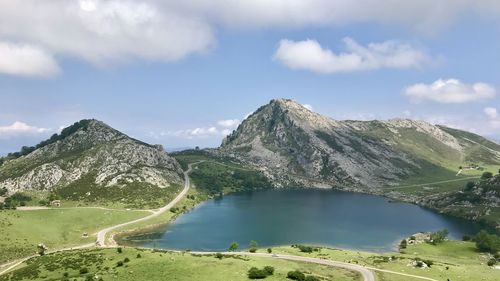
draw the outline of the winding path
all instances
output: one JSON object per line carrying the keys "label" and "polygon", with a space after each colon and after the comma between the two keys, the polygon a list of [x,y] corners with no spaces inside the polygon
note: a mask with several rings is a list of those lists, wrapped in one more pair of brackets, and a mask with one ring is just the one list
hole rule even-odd
{"label": "winding path", "polygon": [[[331,267],[342,268],[360,273],[363,278],[363,281],[376,281],[375,276],[372,271],[378,271],[426,280],[433,281],[437,281],[437,280],[425,277],[392,271],[369,267],[365,267],[360,265],[347,263],[324,259],[309,257],[280,254],[254,253],[243,252],[225,252],[226,255],[237,255],[279,259],[293,261],[304,262],[325,265]],[[87,244],[68,248],[51,251],[46,252],[48,253],[52,253],[86,248],[90,248],[94,246],[107,247],[106,242],[106,236],[109,232],[121,227],[148,220],[158,216],[174,207],[187,193],[190,187],[190,183],[189,174],[192,170],[192,166],[205,161],[198,162],[189,164],[187,170],[183,172],[184,176],[184,188],[173,200],[163,207],[157,210],[152,211],[152,214],[142,218],[112,226],[98,231],[96,243]],[[3,265],[4,269],[0,270],[0,276],[15,268],[24,262],[39,255],[32,255],[19,260],[8,263]],[[215,254],[215,252],[191,252],[192,254],[207,255]]]}
{"label": "winding path", "polygon": [[97,235],[96,246],[102,247],[106,247],[106,237],[107,233],[118,228],[133,224],[151,219],[160,215],[169,210],[177,204],[187,193],[189,191],[190,185],[189,173],[192,171],[192,165],[198,164],[203,161],[199,162],[188,164],[188,169],[183,172],[184,176],[184,188],[173,200],[163,207],[153,212],[152,214],[142,218],[131,221],[108,227],[99,231]]}

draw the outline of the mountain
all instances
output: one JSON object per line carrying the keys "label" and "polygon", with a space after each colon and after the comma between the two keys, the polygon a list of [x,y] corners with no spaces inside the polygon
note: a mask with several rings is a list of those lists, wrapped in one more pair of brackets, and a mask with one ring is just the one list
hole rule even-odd
{"label": "mountain", "polygon": [[225,138],[216,153],[223,156],[232,157],[262,170],[275,183],[282,186],[330,186],[363,190],[395,185],[403,181],[418,177],[455,176],[459,166],[472,163],[500,165],[500,145],[474,134],[441,126],[436,126],[423,121],[396,119],[384,121],[338,121],[313,112],[296,102],[288,99],[277,99],[261,107],[240,124],[238,128]]}
{"label": "mountain", "polygon": [[25,147],[19,152],[9,154],[0,167],[0,188],[6,188],[10,194],[21,191],[40,191],[53,192],[64,198],[79,200],[86,197],[100,200],[99,196],[107,196],[109,200],[120,200],[135,193],[141,194],[144,189],[150,190],[152,194],[159,191],[173,189],[170,193],[175,193],[182,182],[182,169],[175,159],[169,156],[161,146],[150,145],[131,138],[98,120],[82,120],[56,134],[34,147]]}

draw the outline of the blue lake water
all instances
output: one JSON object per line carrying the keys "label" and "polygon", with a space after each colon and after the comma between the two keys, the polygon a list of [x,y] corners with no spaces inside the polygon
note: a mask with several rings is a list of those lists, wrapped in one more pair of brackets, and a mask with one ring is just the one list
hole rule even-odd
{"label": "blue lake water", "polygon": [[235,241],[242,247],[247,247],[250,240],[256,240],[261,247],[269,247],[279,245],[304,244],[328,246],[373,251],[385,251],[395,249],[398,240],[420,231],[434,231],[445,228],[449,229],[451,238],[459,239],[465,234],[474,234],[481,228],[475,223],[445,216],[411,204],[403,203],[390,203],[387,198],[370,195],[329,190],[306,189],[304,190],[271,190],[232,194],[218,200],[211,200],[203,203],[165,227],[153,233],[137,235],[126,238],[126,243],[148,247],[161,248],[221,251],[226,250],[231,242]]}

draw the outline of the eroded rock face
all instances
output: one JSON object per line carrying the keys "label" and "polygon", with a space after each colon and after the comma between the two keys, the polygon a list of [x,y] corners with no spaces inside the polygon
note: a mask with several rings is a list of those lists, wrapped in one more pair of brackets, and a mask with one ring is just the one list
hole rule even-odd
{"label": "eroded rock face", "polygon": [[[315,186],[326,187],[333,186],[352,189],[371,189],[397,183],[400,179],[413,175],[426,164],[440,166],[444,163],[451,164],[464,161],[470,146],[462,137],[450,133],[440,127],[421,121],[398,119],[383,121],[337,121],[313,112],[291,100],[272,100],[268,105],[263,106],[242,122],[238,129],[225,138],[220,148],[212,152],[227,157],[232,157],[260,169],[279,186]],[[488,156],[494,162],[500,160],[494,158],[500,151],[499,147],[487,148],[492,151]]]}
{"label": "eroded rock face", "polygon": [[40,148],[25,156],[13,160],[9,160],[0,167],[0,188],[6,187],[10,193],[25,190],[49,190],[67,185],[84,178],[88,178],[97,185],[108,186],[121,185],[132,182],[143,182],[162,187],[167,187],[173,184],[182,184],[182,171],[177,161],[168,155],[161,146],[152,146],[133,139],[97,120],[90,120],[86,126],[79,129],[63,139]]}

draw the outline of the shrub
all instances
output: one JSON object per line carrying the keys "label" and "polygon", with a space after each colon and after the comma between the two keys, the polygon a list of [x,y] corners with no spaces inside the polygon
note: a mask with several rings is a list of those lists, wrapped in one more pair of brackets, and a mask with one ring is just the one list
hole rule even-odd
{"label": "shrub", "polygon": [[253,279],[263,279],[267,277],[268,275],[266,271],[264,270],[259,269],[255,267],[252,267],[248,272],[248,278]]}
{"label": "shrub", "polygon": [[274,267],[270,266],[266,266],[265,265],[264,270],[268,275],[273,275],[275,270]]}
{"label": "shrub", "polygon": [[117,263],[117,267],[120,267],[124,265],[123,261],[118,261]]}
{"label": "shrub", "polygon": [[83,267],[85,268],[80,268],[79,273],[82,274],[87,274],[89,272],[87,268]]}
{"label": "shrub", "polygon": [[496,262],[496,259],[492,259],[494,258],[490,259],[487,263],[488,266],[492,266],[496,264],[497,260]]}
{"label": "shrub", "polygon": [[223,258],[223,254],[221,253],[216,253],[215,256],[216,258],[221,259]]}
{"label": "shrub", "polygon": [[268,248],[267,251],[268,253],[272,253],[272,249],[270,248]]}
{"label": "shrub", "polygon": [[436,245],[443,242],[446,238],[448,236],[449,232],[447,229],[444,229],[433,233],[431,233],[430,237],[432,241],[432,244]]}
{"label": "shrub", "polygon": [[234,242],[232,242],[229,247],[229,251],[236,251],[239,247],[238,243]]}
{"label": "shrub", "polygon": [[122,253],[122,248],[120,247],[118,248],[117,249],[117,253]]}
{"label": "shrub", "polygon": [[425,264],[429,267],[430,267],[434,264],[432,260],[424,260]]}
{"label": "shrub", "polygon": [[474,239],[475,240],[477,249],[482,252],[486,252],[495,253],[499,251],[500,251],[500,237],[494,234],[490,234],[483,230],[477,234]]}
{"label": "shrub", "polygon": [[399,248],[402,249],[406,249],[407,247],[407,242],[404,238],[400,243]]}
{"label": "shrub", "polygon": [[300,252],[308,253],[312,253],[314,249],[312,249],[314,248],[310,246],[300,245],[295,246],[300,250]]}
{"label": "shrub", "polygon": [[252,240],[249,245],[250,247],[249,252],[254,253],[257,251],[258,245],[256,241]]}
{"label": "shrub", "polygon": [[305,280],[305,275],[301,272],[297,270],[293,271],[291,271],[287,273],[287,278],[294,280],[303,281]]}
{"label": "shrub", "polygon": [[126,263],[130,262],[130,259],[127,257],[126,257],[123,262]]}
{"label": "shrub", "polygon": [[492,172],[484,172],[481,177],[481,179],[489,179],[493,177],[493,176]]}
{"label": "shrub", "polygon": [[142,258],[141,254],[137,254],[136,258]]}

